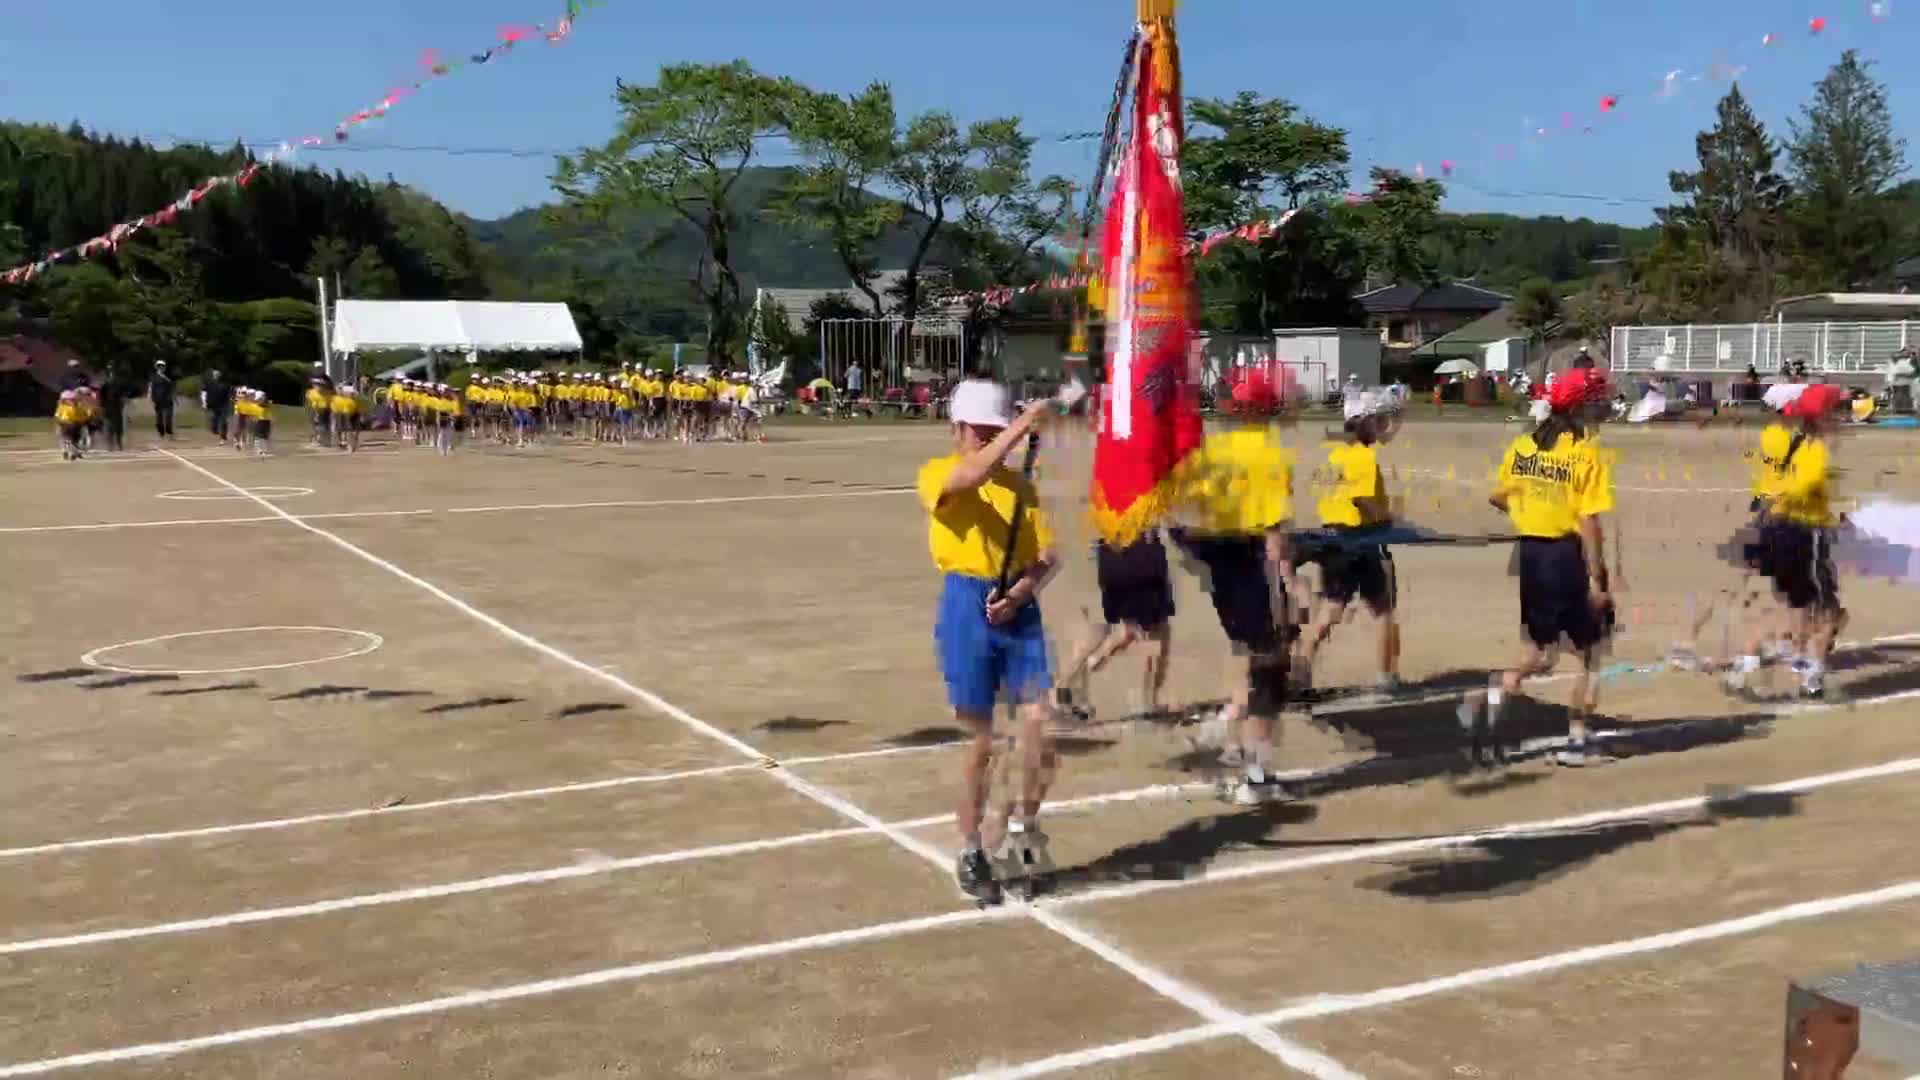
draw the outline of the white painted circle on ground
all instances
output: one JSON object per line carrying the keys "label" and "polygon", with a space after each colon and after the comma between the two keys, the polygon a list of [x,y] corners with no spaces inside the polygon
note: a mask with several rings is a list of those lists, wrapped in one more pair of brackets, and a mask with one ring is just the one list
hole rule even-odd
{"label": "white painted circle on ground", "polygon": [[[113,644],[89,651],[80,658],[81,664],[98,669],[127,674],[189,676],[229,674],[301,667],[347,659],[367,654],[381,647],[385,640],[379,635],[368,631],[316,626],[254,626],[184,632]],[[114,653],[167,642],[242,634],[270,634],[329,635],[342,640],[331,651],[315,656],[280,662],[213,668],[192,669],[157,666],[134,666],[113,663],[103,658]]]}
{"label": "white painted circle on ground", "polygon": [[262,486],[236,490],[226,488],[192,489],[177,490],[159,493],[158,498],[191,501],[214,501],[244,499],[251,497],[271,500],[304,496],[314,494],[314,490],[307,487],[283,486]]}

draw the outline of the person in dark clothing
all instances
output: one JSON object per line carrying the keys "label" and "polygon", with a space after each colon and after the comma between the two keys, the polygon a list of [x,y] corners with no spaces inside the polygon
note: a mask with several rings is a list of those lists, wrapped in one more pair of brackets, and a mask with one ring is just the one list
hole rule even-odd
{"label": "person in dark clothing", "polygon": [[99,396],[109,451],[124,451],[125,417],[129,388],[125,376],[116,368],[108,374],[100,389]]}
{"label": "person in dark clothing", "polygon": [[228,441],[233,404],[233,388],[218,369],[212,369],[207,372],[203,385],[203,405],[211,432],[224,443]]}
{"label": "person in dark clothing", "polygon": [[91,379],[88,373],[81,367],[79,359],[68,359],[66,372],[62,378],[61,387],[62,391],[82,389],[91,386]]}
{"label": "person in dark clothing", "polygon": [[175,383],[167,368],[166,361],[156,361],[149,385],[149,395],[154,409],[157,434],[164,439],[171,439],[174,434],[173,418],[175,399]]}

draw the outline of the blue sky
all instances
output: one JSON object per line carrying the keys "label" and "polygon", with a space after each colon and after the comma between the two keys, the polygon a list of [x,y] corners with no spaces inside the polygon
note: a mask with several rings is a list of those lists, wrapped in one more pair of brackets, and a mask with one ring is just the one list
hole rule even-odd
{"label": "blue sky", "polygon": [[[1284,0],[1184,0],[1180,22],[1190,96],[1226,96],[1242,89],[1293,99],[1319,120],[1348,128],[1357,167],[1456,164],[1449,207],[1646,222],[1672,168],[1687,166],[1724,84],[1688,81],[1717,62],[1748,67],[1740,82],[1771,129],[1781,134],[1824,70],[1847,47],[1859,47],[1889,84],[1896,124],[1911,139],[1920,128],[1920,71],[1892,63],[1920,43],[1920,0],[1891,0],[1889,17],[1874,23],[1867,0],[1612,0],[1416,0],[1307,4]],[[355,137],[356,144],[563,149],[604,139],[613,129],[613,80],[648,81],[664,61],[741,59],[822,89],[853,90],[876,78],[891,82],[903,112],[946,107],[964,120],[1018,113],[1030,132],[1047,136],[1099,127],[1133,0],[998,0],[921,4],[860,0],[611,0],[588,13],[564,46],[523,46],[508,58],[440,80]],[[82,124],[120,134],[261,140],[328,132],[337,120],[410,76],[424,48],[467,54],[487,45],[502,25],[555,21],[563,0],[334,0],[326,5],[205,0],[179,5],[127,0],[29,4],[15,0],[0,27],[0,114],[15,120]],[[548,160],[398,151],[327,151],[304,160],[418,185],[465,212],[488,217],[549,199]],[[1085,179],[1094,162],[1093,142],[1043,144],[1038,167]],[[1664,74],[1679,69],[1675,96],[1657,98]],[[1601,98],[1620,95],[1618,111],[1601,118]],[[768,163],[792,161],[778,143],[769,145]],[[1811,17],[1828,20],[1820,36],[1808,32]]]}

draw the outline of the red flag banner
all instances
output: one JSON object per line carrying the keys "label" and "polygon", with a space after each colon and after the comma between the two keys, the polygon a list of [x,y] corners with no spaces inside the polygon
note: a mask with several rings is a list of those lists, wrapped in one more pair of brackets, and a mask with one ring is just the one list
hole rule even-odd
{"label": "red flag banner", "polygon": [[1134,68],[1137,79],[1128,139],[1105,216],[1098,306],[1107,318],[1108,385],[1095,449],[1091,501],[1095,527],[1110,544],[1127,545],[1164,515],[1172,502],[1175,470],[1200,444],[1203,434],[1195,379],[1189,369],[1188,348],[1193,329],[1192,297],[1179,169],[1183,129],[1179,55],[1171,13],[1144,19]]}

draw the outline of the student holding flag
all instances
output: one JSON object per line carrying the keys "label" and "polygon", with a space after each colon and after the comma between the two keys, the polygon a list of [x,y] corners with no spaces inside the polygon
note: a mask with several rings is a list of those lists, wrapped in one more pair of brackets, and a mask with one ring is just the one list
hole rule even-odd
{"label": "student holding flag", "polygon": [[1019,711],[1018,744],[1025,756],[1023,797],[1007,828],[1044,857],[1046,839],[1036,820],[1055,766],[1047,695],[1052,686],[1047,643],[1037,598],[1056,570],[1051,526],[1039,509],[1031,480],[1004,467],[1005,458],[1056,407],[1049,399],[1031,404],[1015,419],[1006,387],[984,380],[966,380],[957,385],[950,400],[954,451],[923,464],[916,488],[929,519],[928,546],[943,583],[934,627],[937,652],[956,720],[972,737],[963,758],[956,821],[962,842],[956,872],[961,889],[981,902],[996,902],[1001,892],[981,839],[993,738],[993,709],[1003,691]]}

